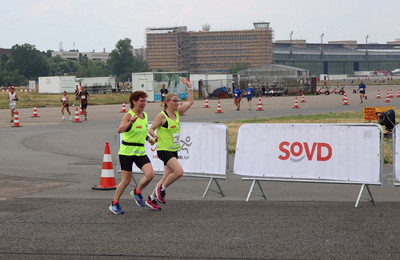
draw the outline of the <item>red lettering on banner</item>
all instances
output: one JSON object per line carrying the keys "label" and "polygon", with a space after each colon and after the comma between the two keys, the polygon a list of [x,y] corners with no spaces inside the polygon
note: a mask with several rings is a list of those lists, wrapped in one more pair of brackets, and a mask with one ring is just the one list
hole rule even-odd
{"label": "red lettering on banner", "polygon": [[[318,161],[325,161],[329,160],[332,156],[332,149],[330,145],[326,143],[318,143],[317,162]],[[327,149],[328,150],[328,154],[324,157],[322,155],[322,149],[323,147]]]}
{"label": "red lettering on banner", "polygon": [[[303,151],[303,147],[301,143],[299,142],[295,142],[291,145],[290,150],[291,154],[296,157],[300,156],[301,155]],[[295,147],[298,147],[298,151],[296,153]]]}
{"label": "red lettering on banner", "polygon": [[281,142],[279,146],[280,151],[284,153],[286,155],[284,156],[280,155],[278,158],[282,160],[286,160],[289,159],[290,155],[290,153],[287,149],[286,150],[284,146],[289,146],[290,144],[289,142],[285,141],[283,142]]}
{"label": "red lettering on banner", "polygon": [[316,147],[317,145],[317,143],[313,143],[311,150],[310,152],[307,142],[306,144],[306,142],[302,143],[304,144],[305,151],[308,159],[309,160],[311,161]]}
{"label": "red lettering on banner", "polygon": [[279,144],[279,150],[283,153],[277,157],[281,160],[288,160],[290,157],[292,161],[300,161],[305,157],[299,158],[304,152],[308,160],[312,161],[314,157],[315,151],[317,152],[316,161],[327,161],[331,159],[333,153],[332,148],[328,143],[312,143],[311,148],[307,142],[299,143],[301,142],[295,142],[291,143],[284,141]]}

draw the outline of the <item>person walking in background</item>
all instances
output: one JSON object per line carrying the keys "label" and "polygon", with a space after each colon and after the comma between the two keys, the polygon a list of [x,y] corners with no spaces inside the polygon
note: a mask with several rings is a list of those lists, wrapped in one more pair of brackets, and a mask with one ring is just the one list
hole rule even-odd
{"label": "person walking in background", "polygon": [[69,108],[69,99],[67,95],[67,92],[65,91],[64,90],[63,95],[61,99],[62,105],[61,110],[62,116],[62,120],[65,120],[64,111],[65,108],[68,113],[70,117],[70,120],[72,120],[72,116],[70,111]]}
{"label": "person walking in background", "polygon": [[264,96],[266,96],[266,86],[264,82],[262,82],[261,87],[261,91],[262,91],[261,95]]}
{"label": "person walking in background", "polygon": [[359,85],[360,101],[360,103],[363,103],[363,99],[367,99],[366,98],[365,94],[366,86],[363,82],[362,80]]}
{"label": "person walking in background", "polygon": [[78,85],[76,85],[75,94],[75,99],[73,105],[75,108],[75,103],[76,101],[80,101],[80,96],[79,98],[80,94]]}
{"label": "person walking in background", "polygon": [[[138,206],[144,207],[148,204],[143,201],[142,191],[151,181],[154,177],[154,171],[147,155],[144,147],[146,140],[152,145],[155,143],[155,140],[149,138],[147,134],[148,124],[148,120],[147,113],[144,112],[147,102],[147,94],[142,91],[136,91],[131,94],[129,99],[131,111],[130,109],[123,118],[121,123],[118,128],[118,133],[122,135],[122,142],[119,151],[119,157],[121,168],[122,179],[116,190],[112,204],[109,206],[109,210],[115,214],[123,214],[124,212],[120,206],[119,201],[122,194],[131,181],[132,175],[132,166],[134,162],[137,167],[143,171],[144,175],[137,186],[130,194],[135,200]],[[156,210],[161,209],[157,204],[151,209]]]}
{"label": "person walking in background", "polygon": [[11,118],[10,123],[14,122],[14,115],[16,108],[16,101],[18,101],[18,97],[15,91],[15,88],[13,87],[11,87],[10,90],[8,97],[9,105],[11,113]]}
{"label": "person walking in background", "polygon": [[234,104],[235,104],[237,108],[236,110],[240,110],[240,104],[242,96],[242,91],[241,91],[239,86],[237,85],[236,84],[234,91],[233,89]]}
{"label": "person walking in background", "polygon": [[252,103],[251,105],[252,97],[253,97],[255,93],[254,89],[253,89],[251,84],[248,84],[248,86],[245,91],[246,93],[247,100],[249,104],[249,109],[247,110],[251,111],[252,109]]}
{"label": "person walking in background", "polygon": [[85,122],[87,119],[87,109],[89,97],[88,91],[87,93],[84,87],[81,87],[81,91],[79,95],[80,99],[80,104],[82,108],[82,111],[85,117]]}
{"label": "person walking in background", "polygon": [[[181,106],[179,106],[179,97],[177,94],[173,93],[166,95],[165,100],[164,110],[156,116],[153,123],[149,129],[149,134],[157,143],[157,155],[164,163],[164,174],[161,180],[158,182],[154,191],[150,196],[148,201],[150,201],[150,206],[157,205],[156,200],[162,204],[166,204],[165,194],[166,196],[166,189],[183,175],[183,169],[178,160],[178,152],[181,148],[180,141],[180,121],[179,116],[185,113],[193,104],[193,90],[192,85],[188,78],[180,79],[188,87],[188,100]],[[157,136],[155,131],[157,128]]]}
{"label": "person walking in background", "polygon": [[161,97],[161,101],[160,105],[161,107],[164,103],[165,96],[168,94],[168,90],[165,88],[165,84],[162,84],[162,88],[160,89]]}

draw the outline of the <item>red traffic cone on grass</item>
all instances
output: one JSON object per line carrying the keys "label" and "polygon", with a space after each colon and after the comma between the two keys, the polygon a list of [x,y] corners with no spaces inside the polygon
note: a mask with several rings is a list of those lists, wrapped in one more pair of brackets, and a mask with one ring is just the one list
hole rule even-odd
{"label": "red traffic cone on grass", "polygon": [[18,113],[19,112],[15,111],[14,118],[14,123],[12,127],[21,127],[19,123]]}
{"label": "red traffic cone on grass", "polygon": [[31,116],[32,118],[39,117],[37,111],[36,103],[34,106],[33,115]]}
{"label": "red traffic cone on grass", "polygon": [[113,168],[112,161],[109,144],[110,143],[106,142],[105,146],[101,176],[100,184],[97,186],[93,186],[92,189],[99,190],[114,190],[117,188],[115,180],[114,172]]}

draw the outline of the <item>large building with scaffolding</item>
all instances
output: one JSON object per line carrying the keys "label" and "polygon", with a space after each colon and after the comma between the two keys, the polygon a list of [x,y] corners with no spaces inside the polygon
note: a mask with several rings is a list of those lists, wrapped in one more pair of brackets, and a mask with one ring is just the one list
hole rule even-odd
{"label": "large building with scaffolding", "polygon": [[273,33],[268,22],[254,23],[254,29],[248,30],[224,31],[210,31],[210,25],[203,26],[203,30],[198,32],[188,31],[186,26],[176,27],[152,28],[146,29],[147,54],[147,61],[150,68],[154,71],[162,70],[165,71],[187,71],[190,73],[227,73],[229,69],[239,64],[246,64],[250,67],[260,66],[273,63],[273,58],[272,41]]}

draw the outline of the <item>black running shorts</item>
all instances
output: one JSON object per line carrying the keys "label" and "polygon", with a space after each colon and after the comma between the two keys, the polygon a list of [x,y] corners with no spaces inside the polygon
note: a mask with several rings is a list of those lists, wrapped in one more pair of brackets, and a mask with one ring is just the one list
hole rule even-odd
{"label": "black running shorts", "polygon": [[174,157],[178,159],[178,153],[176,150],[175,152],[169,151],[157,151],[157,154],[160,160],[162,160],[164,163],[164,165],[167,165],[167,163],[170,159]]}
{"label": "black running shorts", "polygon": [[133,156],[119,155],[119,159],[121,167],[121,170],[127,171],[131,172],[133,163],[135,163],[138,168],[141,169],[146,164],[151,162],[147,156],[148,155],[140,156]]}

